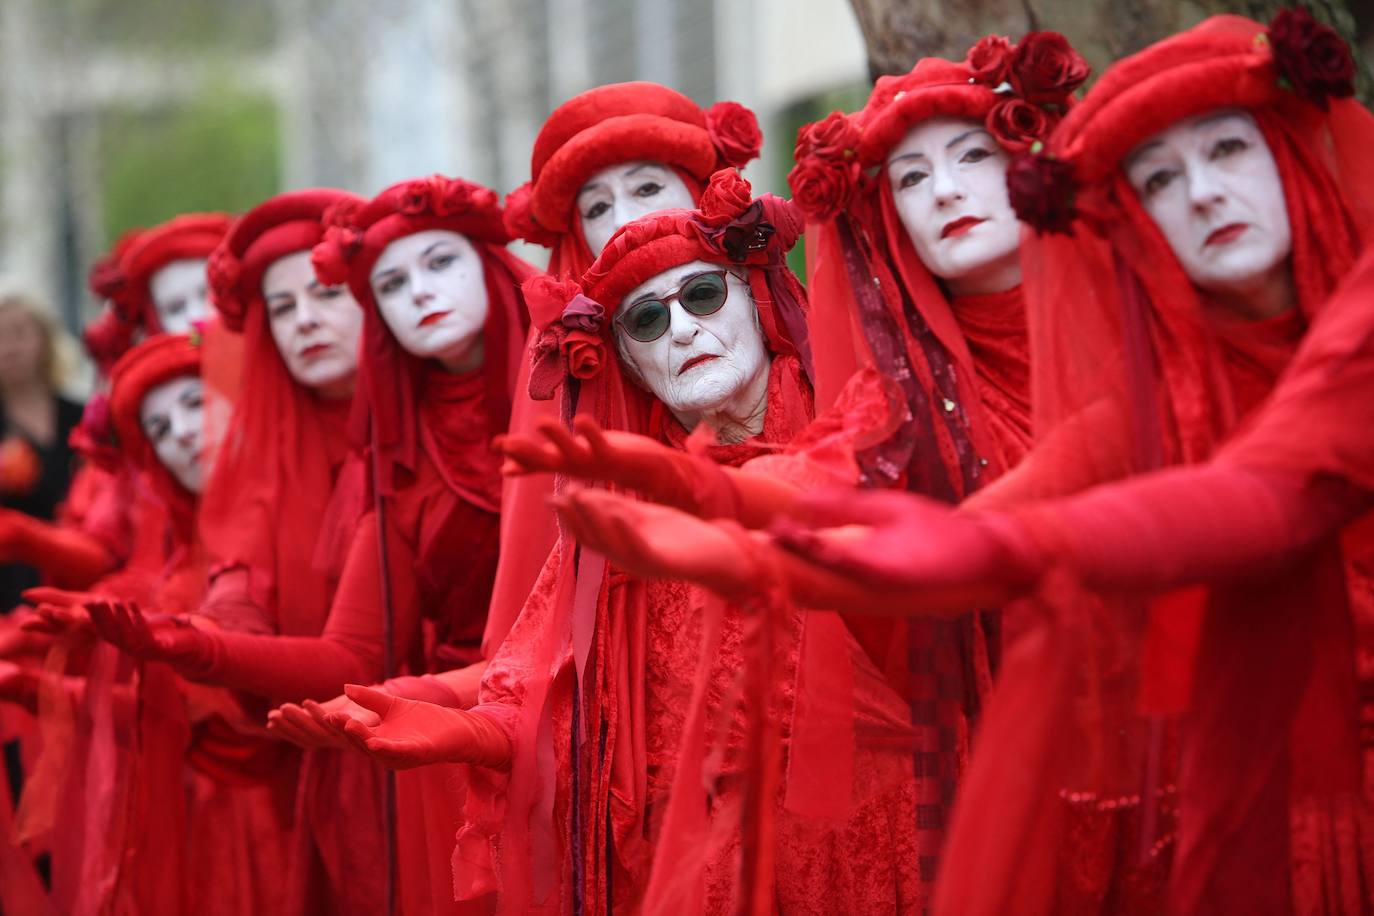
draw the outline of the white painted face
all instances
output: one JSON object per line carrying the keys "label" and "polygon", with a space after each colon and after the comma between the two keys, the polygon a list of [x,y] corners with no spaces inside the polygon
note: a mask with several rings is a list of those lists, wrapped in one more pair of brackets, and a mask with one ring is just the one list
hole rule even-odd
{"label": "white painted face", "polygon": [[1217,294],[1246,296],[1266,287],[1285,271],[1292,240],[1283,186],[1272,152],[1251,114],[1237,109],[1223,109],[1177,122],[1137,147],[1124,160],[1128,179],[1194,285]]}
{"label": "white painted face", "polygon": [[658,162],[636,161],[621,163],[596,172],[579,192],[576,201],[584,239],[593,256],[598,256],[616,230],[627,223],[644,216],[664,209],[688,209],[695,206],[691,194],[681,177],[671,168]]}
{"label": "white painted face", "polygon": [[445,230],[428,230],[397,239],[387,246],[372,269],[370,282],[383,319],[401,346],[416,356],[436,359],[451,369],[475,368],[482,360],[483,331],[489,307],[482,260],[471,242],[462,234]]}
{"label": "white painted face", "polygon": [[205,473],[203,439],[203,397],[201,379],[195,376],[180,376],[151,388],[145,395],[140,406],[140,420],[142,427],[160,462],[182,486],[192,493],[200,493]]}
{"label": "white painted face", "polygon": [[345,285],[324,286],[316,279],[307,249],[284,256],[272,263],[263,274],[262,287],[271,332],[289,372],[296,381],[327,398],[344,397],[350,395],[357,365],[363,313]]}
{"label": "white painted face", "polygon": [[712,315],[695,316],[678,301],[669,302],[670,320],[666,332],[656,340],[645,342],[631,338],[620,320],[631,307],[647,299],[663,299],[680,291],[686,281],[700,274],[722,270],[720,266],[697,260],[660,273],[625,295],[618,312],[615,332],[620,355],[640,384],[659,399],[690,429],[700,415],[729,411],[726,406],[767,376],[769,359],[757,313],[747,282],[728,272],[725,276],[728,294],[723,306]]}
{"label": "white painted face", "polygon": [[163,331],[169,333],[188,333],[193,329],[193,323],[209,317],[208,283],[206,269],[207,261],[203,259],[183,259],[169,262],[151,275],[149,282],[150,294]]}
{"label": "white painted face", "polygon": [[892,151],[886,169],[898,214],[920,261],[956,295],[1002,292],[1019,284],[1021,277],[1019,251],[1021,226],[1010,204],[1005,180],[1009,155],[986,130],[980,121],[942,116],[915,125]]}

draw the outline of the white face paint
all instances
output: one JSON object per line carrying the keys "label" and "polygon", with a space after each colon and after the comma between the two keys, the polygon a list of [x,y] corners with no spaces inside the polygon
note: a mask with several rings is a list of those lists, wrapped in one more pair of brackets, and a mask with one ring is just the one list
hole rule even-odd
{"label": "white face paint", "polygon": [[142,427],[160,462],[182,486],[192,493],[200,493],[205,471],[203,449],[203,401],[201,380],[195,376],[180,376],[151,388],[145,395],[140,406],[140,420]]}
{"label": "white face paint", "polygon": [[383,319],[401,346],[415,356],[437,359],[452,371],[464,371],[482,364],[483,331],[489,307],[482,260],[471,242],[461,234],[445,230],[428,230],[397,239],[389,244],[375,263],[369,280]]}
{"label": "white face paint", "polygon": [[[712,425],[741,424],[756,414],[761,421],[770,360],[747,281],[726,273],[728,296],[723,306],[713,314],[698,317],[685,309],[680,301],[669,302],[670,322],[665,334],[652,342],[635,341],[618,321],[615,330],[618,348],[632,375],[643,387],[660,399],[687,428],[692,428],[706,415],[719,418]],[[647,298],[662,299],[679,292],[684,282],[699,274],[721,270],[720,266],[698,261],[679,266],[659,274],[632,290],[622,301],[619,314]]]}
{"label": "white face paint", "polygon": [[152,274],[149,281],[150,294],[163,331],[167,333],[187,333],[192,330],[194,322],[207,318],[209,314],[208,285],[206,269],[207,261],[203,259],[184,259],[170,262]]}
{"label": "white face paint", "polygon": [[602,170],[593,175],[578,193],[576,200],[583,236],[593,256],[598,256],[616,230],[625,224],[648,214],[667,209],[688,209],[695,206],[690,191],[676,172],[665,164],[643,161],[620,163]]}
{"label": "white face paint", "polygon": [[1243,298],[1264,294],[1276,284],[1287,285],[1287,260],[1293,246],[1283,186],[1273,155],[1252,115],[1238,109],[1224,109],[1180,121],[1138,146],[1124,161],[1128,179],[1194,285],[1209,292]]}
{"label": "white face paint", "polygon": [[308,249],[282,257],[272,263],[263,274],[262,287],[272,335],[290,374],[298,383],[316,390],[322,397],[333,398],[350,396],[357,365],[362,312],[345,285],[323,286],[315,277]]}
{"label": "white face paint", "polygon": [[1019,284],[1021,277],[1019,250],[1021,226],[1010,204],[1006,184],[1008,155],[979,122],[965,118],[937,117],[914,126],[894,149],[885,167],[898,214],[921,262],[956,295],[1002,292]]}

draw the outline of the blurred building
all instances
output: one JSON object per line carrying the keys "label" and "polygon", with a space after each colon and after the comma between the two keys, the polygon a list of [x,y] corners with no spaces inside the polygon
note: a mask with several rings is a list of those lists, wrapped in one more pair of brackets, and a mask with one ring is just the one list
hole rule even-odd
{"label": "blurred building", "polygon": [[529,151],[538,128],[554,106],[581,90],[606,82],[645,78],[672,85],[703,104],[730,97],[757,110],[766,136],[765,156],[748,173],[759,187],[780,191],[799,122],[862,96],[866,69],[862,41],[848,0],[234,0],[5,0],[0,5],[0,288],[24,288],[54,302],[70,327],[92,308],[83,285],[85,266],[121,231],[195,209],[241,209],[287,186],[334,185],[369,194],[398,179],[437,171],[462,175],[507,191],[528,179]]}

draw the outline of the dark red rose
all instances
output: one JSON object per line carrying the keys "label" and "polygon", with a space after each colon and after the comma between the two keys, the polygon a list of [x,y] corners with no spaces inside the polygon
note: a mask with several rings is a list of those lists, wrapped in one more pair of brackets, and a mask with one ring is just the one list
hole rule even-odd
{"label": "dark red rose", "polygon": [[1009,81],[1016,48],[1003,36],[989,35],[981,39],[970,49],[966,61],[967,65],[973,72],[973,76],[976,81],[993,89]]}
{"label": "dark red rose", "polygon": [[851,119],[842,112],[834,111],[823,120],[804,126],[799,132],[794,154],[797,161],[809,157],[836,160],[845,160],[851,157],[859,139],[859,131]]}
{"label": "dark red rose", "polygon": [[605,311],[603,306],[582,293],[578,293],[569,300],[561,314],[560,322],[565,328],[593,333],[600,331],[604,319]]}
{"label": "dark red rose", "polygon": [[1090,76],[1090,66],[1072,47],[1064,36],[1056,32],[1045,31],[1029,33],[1017,45],[1010,81],[1017,94],[1028,102],[1040,105],[1065,105],[1070,95]]}
{"label": "dark red rose", "polygon": [[707,222],[716,224],[728,221],[736,217],[749,206],[753,199],[752,186],[734,168],[718,170],[712,177],[699,202],[698,209]]}
{"label": "dark red rose", "polygon": [[1057,232],[1071,235],[1073,222],[1077,215],[1075,204],[1076,185],[1071,164],[1044,154],[1020,153],[1013,158],[1007,169],[1007,182],[1010,202],[1019,219],[1041,232]]}
{"label": "dark red rose", "polygon": [[1282,10],[1276,15],[1269,28],[1269,39],[1279,77],[1299,96],[1326,110],[1331,97],[1343,98],[1352,96],[1354,91],[1354,61],[1348,45],[1333,29],[1319,22],[1304,8]]}
{"label": "dark red rose", "polygon": [[460,215],[468,212],[474,208],[473,188],[466,182],[459,180],[451,180],[436,176],[431,181],[431,198],[434,215],[443,217]]}
{"label": "dark red rose", "polygon": [[212,295],[212,301],[221,312],[234,307],[242,272],[241,263],[229,250],[226,246],[221,246],[212,253],[207,262],[207,277]]}
{"label": "dark red rose", "polygon": [[355,226],[362,207],[361,202],[355,199],[344,197],[327,206],[321,215],[321,225],[326,227],[333,226]]}
{"label": "dark red rose", "polygon": [[818,222],[830,219],[847,206],[852,199],[858,180],[858,162],[839,162],[813,157],[808,157],[798,162],[787,176],[795,204],[799,207],[809,220]]}
{"label": "dark red rose", "polygon": [[585,331],[573,329],[568,331],[561,344],[561,348],[568,374],[583,380],[592,378],[600,373],[604,360],[604,342],[599,335]]}
{"label": "dark red rose", "polygon": [[537,221],[531,209],[533,193],[532,183],[527,182],[508,194],[505,200],[503,212],[503,221],[508,232],[513,236],[527,242],[549,248],[553,248],[559,243],[560,234],[549,230]]}
{"label": "dark red rose", "polygon": [[404,215],[413,216],[419,216],[429,211],[431,206],[431,186],[428,180],[420,179],[409,182],[402,188],[397,210]]}
{"label": "dark red rose", "polygon": [[1045,139],[1053,125],[1053,118],[1042,108],[1017,98],[1010,98],[997,104],[990,110],[986,119],[987,129],[1005,149],[1015,153],[1029,150],[1034,143]]}
{"label": "dark red rose", "polygon": [[759,156],[763,139],[755,114],[743,105],[730,101],[722,101],[711,106],[705,113],[707,128],[722,163],[738,168],[743,166]]}

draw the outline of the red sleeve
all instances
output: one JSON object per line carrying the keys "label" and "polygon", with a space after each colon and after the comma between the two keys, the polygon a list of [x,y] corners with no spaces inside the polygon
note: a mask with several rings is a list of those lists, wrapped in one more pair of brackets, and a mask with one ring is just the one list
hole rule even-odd
{"label": "red sleeve", "polygon": [[[327,699],[339,695],[346,683],[374,683],[382,676],[383,611],[376,516],[370,513],[359,524],[323,633],[318,637],[284,637],[225,631],[206,631],[198,656],[180,667],[184,676],[289,702],[304,698]],[[387,542],[395,618],[393,631],[399,650],[407,646],[417,629],[418,603],[414,585],[415,554],[405,539],[393,535]]]}
{"label": "red sleeve", "polygon": [[101,541],[79,529],[34,518],[18,511],[0,509],[0,560],[25,564],[39,569],[45,580],[58,587],[68,589],[85,589],[116,566],[116,559]]}

